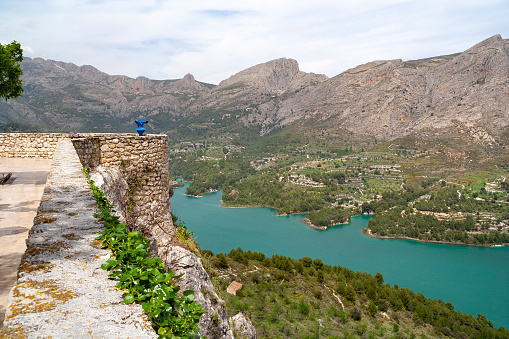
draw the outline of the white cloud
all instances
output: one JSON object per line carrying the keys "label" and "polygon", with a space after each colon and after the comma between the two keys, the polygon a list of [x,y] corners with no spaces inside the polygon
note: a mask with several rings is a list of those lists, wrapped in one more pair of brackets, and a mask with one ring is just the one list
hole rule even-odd
{"label": "white cloud", "polygon": [[33,48],[32,48],[29,46],[25,45],[21,48],[23,49],[23,53],[25,56],[29,56],[34,57],[36,56],[36,54]]}
{"label": "white cloud", "polygon": [[289,57],[298,60],[303,70],[333,76],[358,64],[378,59],[414,59],[462,51],[491,35],[500,34],[505,38],[509,38],[509,27],[506,23],[509,4],[502,0],[469,1],[461,0],[441,1],[437,0],[419,1],[406,0],[316,1],[283,0],[237,1],[221,0],[217,1],[135,0],[93,0],[89,1],[67,0],[3,0],[0,15],[0,40],[20,42],[28,55],[82,64],[90,64],[109,74],[143,75],[153,78],[179,78],[190,72],[200,81],[216,83],[245,68],[280,57]]}

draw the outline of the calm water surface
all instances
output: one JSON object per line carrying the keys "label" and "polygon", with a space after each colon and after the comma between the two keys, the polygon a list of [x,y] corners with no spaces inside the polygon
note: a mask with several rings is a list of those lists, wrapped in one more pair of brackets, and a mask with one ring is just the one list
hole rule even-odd
{"label": "calm water surface", "polygon": [[497,327],[502,326],[509,329],[509,247],[485,248],[420,243],[406,240],[382,239],[371,238],[360,232],[366,226],[370,216],[360,216],[353,218],[349,225],[334,226],[325,231],[317,231],[310,228],[302,222],[303,215],[280,217],[274,215],[275,211],[268,208],[220,208],[222,192],[215,192],[200,198],[184,196],[185,187],[175,189],[175,194],[171,199],[173,213],[179,216],[194,234],[197,241],[202,249],[209,249],[216,253],[222,252],[227,253],[233,248],[240,247],[245,250],[260,251],[267,255],[279,254],[295,258],[306,256],[322,259],[326,264],[343,266],[356,271],[363,271],[373,274],[382,273],[386,282],[409,288],[416,292],[423,293],[426,297],[454,303],[456,310],[475,315],[479,313],[485,314]]}

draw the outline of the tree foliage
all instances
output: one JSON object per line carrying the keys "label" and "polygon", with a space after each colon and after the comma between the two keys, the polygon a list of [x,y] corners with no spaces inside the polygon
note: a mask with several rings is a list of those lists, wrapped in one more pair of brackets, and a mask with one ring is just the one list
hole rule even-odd
{"label": "tree foliage", "polygon": [[[384,282],[384,277],[380,272],[374,275],[364,272],[355,272],[345,267],[328,265],[318,258],[305,257],[296,259],[276,254],[267,258],[263,253],[247,251],[238,248],[233,250],[226,256],[220,253],[215,258],[215,262],[226,258],[228,267],[215,272],[216,276],[224,277],[230,275],[237,276],[238,272],[247,272],[244,276],[242,293],[234,297],[226,295],[229,313],[245,312],[250,315],[254,325],[263,336],[269,338],[310,338],[316,328],[309,325],[316,324],[316,319],[327,318],[322,334],[326,333],[328,338],[347,337],[389,338],[383,328],[391,328],[392,332],[411,332],[427,332],[426,337],[483,338],[509,338],[509,333],[504,327],[496,328],[482,313],[475,316],[457,311],[450,302],[428,299],[422,294],[397,285],[392,286]],[[387,312],[382,325],[379,312]],[[340,307],[333,293],[340,296],[342,303]],[[229,282],[223,279],[224,289]],[[263,266],[259,265],[263,260]]]}
{"label": "tree foliage", "polygon": [[[494,227],[506,224],[509,217],[509,206],[493,198],[493,194],[485,193],[485,198],[481,200],[466,197],[464,193],[460,196],[456,190],[449,188],[445,188],[429,194],[429,199],[425,200],[414,201],[419,196],[429,192],[425,190],[410,192],[387,192],[381,200],[370,203],[364,203],[361,208],[365,212],[375,212],[373,217],[369,222],[368,227],[372,234],[383,237],[401,237],[436,242],[467,244],[481,246],[491,246],[497,244],[509,244],[509,233],[502,231],[493,230]],[[449,217],[439,217],[434,213],[443,213]],[[481,218],[478,212],[492,216]]]}
{"label": "tree foliage", "polygon": [[7,99],[19,97],[24,92],[20,78],[23,73],[19,64],[23,59],[21,46],[18,42],[14,41],[12,43],[4,45],[0,44],[0,97]]}

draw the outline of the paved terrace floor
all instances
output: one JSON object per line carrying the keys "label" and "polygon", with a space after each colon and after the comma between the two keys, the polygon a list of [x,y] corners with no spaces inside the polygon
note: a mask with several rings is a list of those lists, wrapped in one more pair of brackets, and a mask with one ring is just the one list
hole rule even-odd
{"label": "paved terrace floor", "polygon": [[0,158],[0,180],[3,178],[2,174],[12,173],[12,176],[5,185],[0,185],[0,329],[3,324],[9,292],[16,281],[16,275],[21,256],[26,250],[25,240],[32,225],[44,189],[51,164],[51,160],[45,159],[23,158]]}

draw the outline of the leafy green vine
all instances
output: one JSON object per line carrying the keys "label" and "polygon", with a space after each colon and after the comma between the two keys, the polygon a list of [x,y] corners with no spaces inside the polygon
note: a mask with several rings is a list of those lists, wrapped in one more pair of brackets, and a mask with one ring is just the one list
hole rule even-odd
{"label": "leafy green vine", "polygon": [[184,291],[182,297],[178,297],[179,286],[172,284],[172,279],[177,279],[183,275],[175,276],[171,268],[164,272],[164,264],[159,257],[152,256],[148,250],[151,241],[138,232],[130,232],[127,225],[119,222],[119,217],[112,215],[113,206],[108,200],[103,190],[97,188],[84,169],[86,175],[96,199],[98,206],[98,210],[95,215],[104,223],[105,228],[97,239],[102,241],[104,246],[110,249],[114,258],[109,259],[101,268],[110,271],[110,276],[119,279],[116,287],[125,293],[124,302],[129,305],[134,302],[141,303],[142,307],[151,319],[153,326],[160,338],[199,338],[197,324],[200,318],[205,312],[201,306],[194,301],[194,291],[190,290]]}

